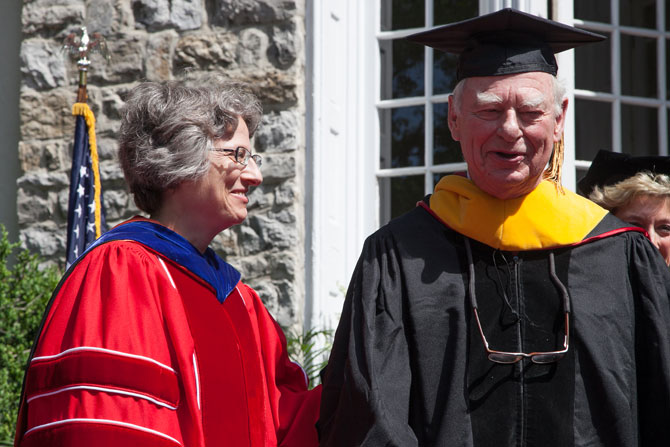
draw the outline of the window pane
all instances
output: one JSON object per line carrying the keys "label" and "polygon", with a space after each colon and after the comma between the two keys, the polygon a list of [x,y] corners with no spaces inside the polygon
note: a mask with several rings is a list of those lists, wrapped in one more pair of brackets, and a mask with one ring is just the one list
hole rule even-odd
{"label": "window pane", "polygon": [[[433,94],[446,94],[451,92],[455,86],[456,82],[456,68],[458,56],[456,55],[435,50],[434,54],[433,77],[434,81],[433,90]],[[434,0],[434,24],[438,25],[455,22],[471,18],[477,16],[478,10],[477,2],[473,1],[453,0]]]}
{"label": "window pane", "polygon": [[436,25],[449,23],[463,20],[474,17],[478,15],[478,2],[472,0],[468,1],[458,0],[434,0],[434,24]]}
{"label": "window pane", "polygon": [[621,73],[622,91],[623,95],[650,97],[657,97],[657,82],[656,69],[657,65],[656,52],[656,39],[640,37],[621,34]]}
{"label": "window pane", "polygon": [[657,110],[653,108],[629,105],[623,104],[621,108],[622,120],[622,152],[637,156],[658,154],[658,139],[657,116]]}
{"label": "window pane", "polygon": [[610,103],[593,101],[576,98],[575,103],[576,149],[576,159],[581,160],[591,161],[600,149],[612,150],[611,127],[612,116]]}
{"label": "window pane", "polygon": [[[610,67],[611,63],[609,39],[604,41],[575,48],[575,85],[577,89],[581,89],[605,92],[611,92],[612,88]],[[561,75],[559,68],[559,78]]]}
{"label": "window pane", "polygon": [[433,164],[439,164],[461,162],[463,161],[462,154],[459,143],[453,140],[447,123],[448,103],[433,104],[434,130],[433,157]]}
{"label": "window pane", "polygon": [[380,168],[392,168],[424,165],[424,106],[415,106],[380,110],[380,125],[382,141],[380,143]]}
{"label": "window pane", "polygon": [[610,0],[581,0],[574,2],[574,16],[579,19],[607,23],[611,23],[610,4]]}
{"label": "window pane", "polygon": [[[380,203],[382,203],[380,220],[383,225],[389,220],[399,216],[415,207],[417,202],[421,200],[425,195],[424,188],[424,177],[420,175],[418,176],[408,176],[385,178],[380,178]],[[390,215],[384,213],[384,209],[390,210]]]}
{"label": "window pane", "polygon": [[386,99],[416,96],[422,96],[424,92],[424,47],[405,40],[386,40],[380,42],[381,78],[381,99]]}
{"label": "window pane", "polygon": [[[578,183],[582,178],[584,178],[588,170],[588,168],[576,168],[576,177]],[[577,189],[576,193],[577,191],[580,195],[581,193],[582,192]]]}
{"label": "window pane", "polygon": [[384,31],[411,28],[420,27],[424,26],[425,10],[424,1],[392,0],[381,0],[381,30]]}
{"label": "window pane", "polygon": [[628,26],[650,28],[656,28],[656,0],[620,0],[620,20],[622,26]]}
{"label": "window pane", "polygon": [[[666,50],[665,66],[666,68],[666,99],[670,99],[670,75],[667,73],[670,73],[670,40],[666,40],[665,44]],[[670,10],[670,8],[667,8],[667,10]]]}
{"label": "window pane", "polygon": [[451,93],[456,84],[456,73],[458,57],[456,55],[435,50],[433,50],[434,54],[433,79],[433,94],[444,94]]}

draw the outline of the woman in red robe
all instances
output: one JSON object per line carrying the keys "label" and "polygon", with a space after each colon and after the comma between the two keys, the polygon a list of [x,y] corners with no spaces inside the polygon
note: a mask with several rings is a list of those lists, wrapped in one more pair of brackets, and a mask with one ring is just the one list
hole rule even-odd
{"label": "woman in red robe", "polygon": [[260,101],[238,84],[209,81],[196,84],[182,82],[142,83],[129,93],[121,127],[119,157],[125,178],[137,205],[149,218],[137,217],[119,225],[99,238],[67,271],[51,299],[27,369],[17,425],[16,446],[125,445],[178,446],[308,446],[317,444],[314,424],[318,416],[320,388],[310,390],[303,370],[288,358],[284,334],[253,289],[240,281],[241,274],[207,247],[218,233],[246,219],[249,190],[262,182],[261,157],[252,153],[250,140],[261,118]]}

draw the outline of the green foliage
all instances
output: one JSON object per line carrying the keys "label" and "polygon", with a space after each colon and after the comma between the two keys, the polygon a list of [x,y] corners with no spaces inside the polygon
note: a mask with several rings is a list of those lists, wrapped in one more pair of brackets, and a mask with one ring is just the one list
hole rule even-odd
{"label": "green foliage", "polygon": [[291,330],[287,334],[287,344],[289,356],[291,359],[301,365],[308,377],[311,389],[320,383],[320,378],[319,374],[327,362],[327,357],[332,346],[333,330],[320,330],[312,329],[303,333],[297,333]]}
{"label": "green foliage", "polygon": [[46,304],[58,282],[61,273],[55,268],[40,268],[38,256],[30,254],[27,250],[18,251],[11,266],[9,260],[19,243],[9,243],[7,231],[0,225],[1,236],[0,241],[0,445],[11,445],[13,437],[20,395],[25,367],[36,332],[40,324]]}

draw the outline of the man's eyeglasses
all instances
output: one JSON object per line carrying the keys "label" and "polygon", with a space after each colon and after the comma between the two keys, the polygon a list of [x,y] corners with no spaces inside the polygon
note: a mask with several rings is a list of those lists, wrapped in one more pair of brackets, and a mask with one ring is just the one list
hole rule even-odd
{"label": "man's eyeglasses", "polygon": [[511,364],[519,362],[523,358],[529,358],[533,363],[540,364],[545,364],[557,362],[568,352],[569,346],[569,322],[570,304],[568,291],[556,275],[555,270],[555,264],[553,252],[549,253],[550,278],[563,297],[563,301],[565,314],[565,333],[563,349],[555,351],[526,353],[518,352],[508,352],[492,350],[484,334],[478,314],[478,308],[475,294],[474,267],[470,245],[468,239],[464,237],[469,266],[469,282],[468,287],[476,322],[489,360],[496,363],[505,364]]}
{"label": "man's eyeglasses", "polygon": [[545,352],[535,352],[531,353],[511,352],[498,351],[490,349],[489,345],[484,335],[478,314],[477,307],[473,306],[474,314],[485,349],[488,355],[488,359],[493,362],[503,364],[511,364],[519,362],[523,358],[529,358],[533,363],[540,364],[545,364],[557,362],[568,352],[569,346],[569,313],[565,312],[565,336],[562,350]]}
{"label": "man's eyeglasses", "polygon": [[251,154],[251,151],[243,147],[238,147],[234,149],[216,148],[211,149],[217,152],[221,152],[234,155],[234,160],[238,163],[247,166],[250,158],[253,159],[258,168],[260,168],[262,164],[262,157],[257,154]]}

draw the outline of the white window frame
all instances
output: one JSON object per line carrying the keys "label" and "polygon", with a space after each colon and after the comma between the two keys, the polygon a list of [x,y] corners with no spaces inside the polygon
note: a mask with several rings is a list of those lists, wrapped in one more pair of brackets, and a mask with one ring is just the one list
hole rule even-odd
{"label": "white window frame", "polygon": [[[569,50],[556,54],[558,69],[557,77],[565,86],[568,99],[568,107],[565,119],[564,128],[564,160],[562,172],[562,182],[563,186],[573,191],[576,191],[576,172],[575,155],[576,151],[575,146],[575,116],[574,77],[575,70],[574,57],[574,50]],[[558,1],[554,0],[552,3],[552,18],[557,21],[569,25],[574,26],[573,11],[573,1]]]}
{"label": "white window frame", "polygon": [[[657,112],[658,144],[658,155],[668,155],[668,142],[667,119],[670,102],[667,98],[666,76],[668,75],[666,65],[666,41],[670,36],[670,32],[665,30],[665,16],[666,0],[656,0],[656,28],[652,29],[624,26],[620,25],[619,0],[610,0],[611,24],[586,21],[573,18],[572,1],[569,10],[565,9],[566,20],[572,20],[575,24],[596,32],[609,33],[610,40],[612,93],[603,93],[573,88],[575,97],[605,102],[612,105],[612,151],[617,152],[626,152],[622,142],[621,127],[622,116],[621,109],[623,104],[656,108]],[[621,64],[621,49],[620,44],[622,31],[627,35],[656,39],[657,77],[657,97],[653,98],[626,96],[622,94],[621,75],[619,68]],[[575,160],[575,166],[579,168],[589,168],[591,160]],[[560,3],[563,8],[562,2],[554,0],[554,3]]]}
{"label": "white window frame", "polygon": [[[400,107],[422,106],[424,110],[424,164],[420,166],[412,166],[383,169],[379,167],[379,155],[374,161],[374,170],[377,181],[394,177],[424,175],[424,194],[430,194],[434,188],[433,179],[433,174],[443,174],[466,170],[465,162],[435,165],[433,160],[434,126],[433,104],[447,103],[449,94],[433,94],[433,71],[434,49],[424,46],[424,92],[423,96],[404,98],[380,99],[380,78],[383,67],[380,66],[375,79],[377,85],[375,98],[377,110],[387,110]],[[377,19],[374,23],[377,41],[400,39],[411,34],[427,30],[434,27],[433,0],[424,0],[425,6],[425,13],[424,22],[426,26],[408,29],[384,31],[380,31],[381,19],[380,15],[381,11],[380,0],[377,0]],[[383,207],[386,212],[384,216],[379,216],[376,222],[387,222],[390,218],[390,206]],[[391,198],[386,196],[382,198],[377,197],[377,213],[379,214],[382,207],[381,201],[386,201],[390,203]],[[390,131],[392,123],[388,122],[385,127]],[[377,141],[377,153],[379,154],[381,149]],[[417,201],[423,197],[416,197]],[[385,84],[390,85],[390,81]]]}

